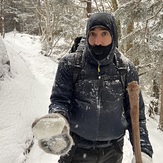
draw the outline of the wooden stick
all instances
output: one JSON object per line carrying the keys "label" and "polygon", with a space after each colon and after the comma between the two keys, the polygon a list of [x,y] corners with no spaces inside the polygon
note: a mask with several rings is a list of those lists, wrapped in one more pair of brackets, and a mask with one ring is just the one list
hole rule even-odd
{"label": "wooden stick", "polygon": [[134,148],[135,156],[136,163],[142,163],[141,150],[140,142],[140,138],[139,121],[139,93],[140,89],[139,91],[139,86],[137,82],[138,81],[134,81],[128,84],[128,86],[127,90],[128,90],[130,105],[130,112],[132,127],[133,144]]}

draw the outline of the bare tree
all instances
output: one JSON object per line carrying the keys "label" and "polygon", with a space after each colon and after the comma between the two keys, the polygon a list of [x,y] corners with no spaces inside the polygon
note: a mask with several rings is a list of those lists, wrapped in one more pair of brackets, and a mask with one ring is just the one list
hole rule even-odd
{"label": "bare tree", "polygon": [[160,115],[159,126],[160,130],[162,130],[163,132],[163,70],[162,72],[162,81],[161,79],[162,85],[161,98],[161,104]]}
{"label": "bare tree", "polygon": [[[72,0],[46,0],[42,1],[38,0],[32,0],[33,6],[34,4],[36,14],[38,21],[41,37],[42,35],[43,48],[44,54],[48,56],[57,55],[57,53],[61,53],[61,49],[63,50],[69,48],[63,45],[59,47],[58,43],[61,38],[65,38],[65,40],[73,40],[76,36],[83,35],[84,27],[83,18],[87,15],[83,12],[85,8],[81,5],[79,5]],[[90,4],[88,8],[90,13],[91,10],[89,8],[91,7]],[[55,47],[55,51],[54,53],[54,49]]]}
{"label": "bare tree", "polygon": [[87,16],[89,17],[92,12],[92,1],[91,0],[87,0],[87,14],[88,12]]}
{"label": "bare tree", "polygon": [[112,6],[110,0],[92,0],[92,11],[95,12],[111,12],[112,10]]}
{"label": "bare tree", "polygon": [[0,28],[1,34],[1,35],[4,39],[5,35],[5,31],[4,26],[5,26],[4,21],[4,0],[1,0],[1,9],[0,22],[1,30]]}
{"label": "bare tree", "polygon": [[[132,60],[138,69],[139,74],[141,83],[147,88],[146,91],[150,91],[150,94],[152,99],[149,105],[149,115],[154,115],[159,113],[159,101],[160,89],[161,82],[159,81],[160,75],[162,69],[161,65],[163,64],[163,56],[162,52],[163,46],[163,41],[161,33],[163,32],[163,22],[162,24],[163,17],[162,12],[163,5],[161,0],[153,1],[146,0],[144,1],[141,0],[137,1],[121,0],[117,0],[118,7],[115,13],[116,19],[121,21],[120,22],[121,36],[119,42],[119,46],[120,50]],[[116,7],[114,0],[112,0]]]}
{"label": "bare tree", "polygon": [[113,13],[114,12],[118,9],[118,5],[117,0],[111,0],[112,5],[113,9]]}

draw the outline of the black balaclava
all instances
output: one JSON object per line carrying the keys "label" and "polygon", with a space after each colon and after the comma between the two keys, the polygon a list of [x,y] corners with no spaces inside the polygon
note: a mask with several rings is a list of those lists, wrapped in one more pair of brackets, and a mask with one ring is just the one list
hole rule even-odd
{"label": "black balaclava", "polygon": [[[112,50],[116,47],[118,47],[118,39],[117,28],[116,23],[114,18],[111,14],[107,13],[96,13],[92,15],[91,16],[88,20],[86,30],[86,34],[88,46],[88,49],[92,55],[93,55],[96,60],[102,60],[108,56]],[[112,43],[110,45],[106,46],[100,46],[102,45],[96,46],[91,46],[88,42],[89,32],[93,29],[97,27],[103,28],[109,31],[111,35],[112,39]]]}
{"label": "black balaclava", "polygon": [[97,45],[93,46],[89,44],[89,48],[91,53],[94,57],[96,60],[102,60],[107,57],[110,52],[112,48],[112,43],[109,45],[105,46]]}

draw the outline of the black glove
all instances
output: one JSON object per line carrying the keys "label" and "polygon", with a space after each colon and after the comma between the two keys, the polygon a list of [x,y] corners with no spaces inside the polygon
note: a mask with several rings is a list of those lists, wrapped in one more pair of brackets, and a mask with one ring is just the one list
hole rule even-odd
{"label": "black glove", "polygon": [[[152,163],[153,162],[151,157],[146,154],[147,153],[141,152],[142,160],[143,163]],[[132,163],[136,163],[135,156],[133,156],[133,158],[131,162]]]}

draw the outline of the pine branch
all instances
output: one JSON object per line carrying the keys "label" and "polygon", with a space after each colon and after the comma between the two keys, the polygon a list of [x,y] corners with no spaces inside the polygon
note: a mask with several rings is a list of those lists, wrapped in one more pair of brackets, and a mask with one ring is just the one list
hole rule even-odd
{"label": "pine branch", "polygon": [[156,13],[152,16],[146,20],[145,31],[145,37],[147,33],[147,30],[148,24],[150,20],[155,18],[161,11],[163,8],[163,4],[160,9],[158,9]]}

